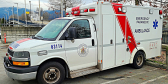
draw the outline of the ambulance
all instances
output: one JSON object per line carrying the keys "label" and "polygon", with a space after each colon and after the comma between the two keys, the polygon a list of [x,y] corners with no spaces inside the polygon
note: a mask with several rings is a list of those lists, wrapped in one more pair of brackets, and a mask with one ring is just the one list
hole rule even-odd
{"label": "ambulance", "polygon": [[74,78],[98,72],[120,66],[128,64],[132,64],[134,68],[138,69],[142,68],[146,59],[161,55],[162,28],[163,18],[162,9],[160,8],[138,6],[134,6],[108,2],[109,1],[99,1],[88,4],[72,8],[67,9],[66,17],[55,19],[53,20],[39,31],[36,35],[30,38],[21,39],[10,44],[7,51],[6,55],[4,58],[4,65],[6,73],[9,77],[15,80],[25,81],[34,79],[38,80],[39,84],[59,84],[63,82],[64,78]]}

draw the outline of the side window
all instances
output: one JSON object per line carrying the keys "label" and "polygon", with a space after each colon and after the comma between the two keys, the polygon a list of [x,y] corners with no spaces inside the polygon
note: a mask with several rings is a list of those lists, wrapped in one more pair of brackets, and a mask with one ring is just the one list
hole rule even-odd
{"label": "side window", "polygon": [[77,20],[73,22],[70,26],[71,27],[76,27],[77,34],[77,38],[75,39],[87,38],[91,38],[91,34],[89,21],[87,20]]}

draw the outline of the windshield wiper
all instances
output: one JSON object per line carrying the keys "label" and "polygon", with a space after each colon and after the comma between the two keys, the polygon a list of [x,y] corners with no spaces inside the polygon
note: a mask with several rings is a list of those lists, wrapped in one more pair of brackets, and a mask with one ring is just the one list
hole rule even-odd
{"label": "windshield wiper", "polygon": [[41,40],[45,39],[41,36],[36,35],[38,36],[33,38],[36,38]]}

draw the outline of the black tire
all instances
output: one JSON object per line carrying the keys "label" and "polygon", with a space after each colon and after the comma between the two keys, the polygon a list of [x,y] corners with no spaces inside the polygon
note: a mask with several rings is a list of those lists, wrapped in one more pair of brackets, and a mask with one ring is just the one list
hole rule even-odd
{"label": "black tire", "polygon": [[139,51],[135,54],[133,62],[133,64],[132,64],[134,68],[139,69],[143,67],[145,60],[145,54],[143,52]]}
{"label": "black tire", "polygon": [[56,62],[48,62],[46,63],[40,67],[40,68],[37,75],[37,80],[39,84],[61,84],[65,77],[65,69],[64,68],[60,63]]}

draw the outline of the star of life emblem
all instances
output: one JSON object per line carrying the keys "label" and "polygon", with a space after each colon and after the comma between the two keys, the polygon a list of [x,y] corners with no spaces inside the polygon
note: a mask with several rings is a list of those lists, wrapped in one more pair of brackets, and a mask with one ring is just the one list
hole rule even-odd
{"label": "star of life emblem", "polygon": [[87,56],[87,55],[89,51],[89,50],[86,44],[81,44],[78,46],[78,50],[77,51],[79,56],[83,57]]}
{"label": "star of life emblem", "polygon": [[155,30],[158,26],[158,22],[155,18],[155,21],[153,21],[153,27]]}

